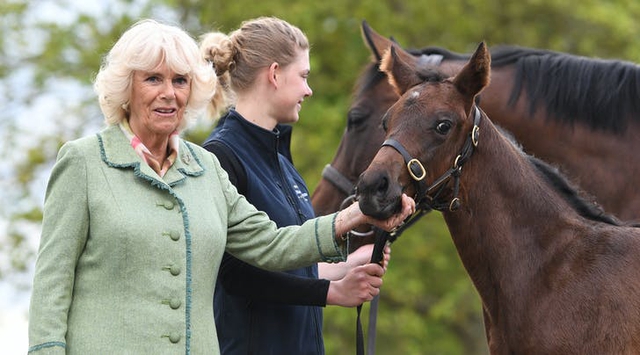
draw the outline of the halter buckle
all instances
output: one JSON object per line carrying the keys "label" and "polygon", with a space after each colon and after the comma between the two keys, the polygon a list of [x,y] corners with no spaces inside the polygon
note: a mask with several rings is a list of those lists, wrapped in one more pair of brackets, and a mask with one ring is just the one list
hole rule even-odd
{"label": "halter buckle", "polygon": [[478,125],[474,125],[473,130],[472,128],[471,136],[472,142],[474,147],[477,147],[479,143],[479,139],[480,129]]}
{"label": "halter buckle", "polygon": [[[422,165],[418,159],[413,158],[407,162],[407,167],[408,171],[412,178],[416,181],[420,181],[424,179],[426,175],[426,170],[423,165]],[[414,173],[414,168],[418,169],[420,169],[415,172]]]}
{"label": "halter buckle", "polygon": [[450,212],[454,212],[459,209],[459,208],[461,204],[460,199],[457,197],[456,197],[452,199],[449,206],[449,210]]}
{"label": "halter buckle", "polygon": [[459,170],[459,161],[462,157],[462,155],[459,155],[455,158],[454,163],[452,168],[457,170],[458,168]]}

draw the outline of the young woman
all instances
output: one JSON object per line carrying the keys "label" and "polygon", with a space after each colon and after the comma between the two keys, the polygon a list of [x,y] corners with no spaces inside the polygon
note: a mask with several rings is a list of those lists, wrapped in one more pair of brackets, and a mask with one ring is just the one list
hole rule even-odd
{"label": "young woman", "polygon": [[[281,19],[270,17],[263,17],[243,22],[240,28],[228,35],[217,32],[202,36],[201,49],[206,59],[212,62],[226,92],[219,92],[212,105],[220,109],[232,105],[203,146],[216,154],[231,181],[246,198],[260,210],[264,211],[280,226],[299,225],[314,217],[307,186],[293,164],[290,150],[291,124],[297,122],[303,101],[313,94],[307,80],[310,73],[308,40],[301,30]],[[264,271],[251,266],[227,254],[223,258],[214,304],[214,310],[222,354],[324,354],[322,334],[322,307],[326,305],[356,306],[370,300],[377,294],[382,283],[383,268],[376,264],[369,264],[372,244],[359,249],[350,255],[346,263],[313,265],[280,273]]]}

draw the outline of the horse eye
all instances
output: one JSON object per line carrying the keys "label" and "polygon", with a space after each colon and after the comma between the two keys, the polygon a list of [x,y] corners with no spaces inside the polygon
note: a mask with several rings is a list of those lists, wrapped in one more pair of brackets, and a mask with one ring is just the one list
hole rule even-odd
{"label": "horse eye", "polygon": [[347,121],[348,127],[352,127],[353,126],[358,125],[366,121],[366,120],[369,115],[369,113],[361,109],[357,108],[353,108],[349,110],[347,117]]}
{"label": "horse eye", "polygon": [[388,122],[387,124],[388,119],[388,115],[385,114],[382,119],[381,123],[382,129],[385,131],[383,132],[387,132],[388,128]]}
{"label": "horse eye", "polygon": [[452,127],[452,123],[449,121],[443,121],[438,123],[435,129],[437,133],[445,135],[443,134],[445,134],[449,132]]}

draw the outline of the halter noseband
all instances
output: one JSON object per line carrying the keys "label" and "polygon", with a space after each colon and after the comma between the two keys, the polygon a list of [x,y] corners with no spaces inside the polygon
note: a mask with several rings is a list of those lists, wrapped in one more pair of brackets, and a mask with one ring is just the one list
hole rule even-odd
{"label": "halter noseband", "polygon": [[[415,183],[416,187],[416,204],[418,209],[423,209],[427,208],[442,211],[446,209],[453,212],[460,207],[460,199],[457,197],[459,192],[459,184],[462,166],[470,157],[478,144],[479,134],[479,124],[482,115],[480,109],[474,105],[474,125],[469,135],[466,140],[460,153],[455,159],[452,167],[437,179],[428,187],[425,182],[426,170],[420,161],[412,157],[402,145],[402,144],[391,138],[384,141],[382,146],[389,146],[393,148],[402,155],[404,160],[409,174]],[[453,177],[453,197],[449,203],[437,202],[438,198],[446,186],[445,182]],[[437,188],[434,194],[429,194]]]}

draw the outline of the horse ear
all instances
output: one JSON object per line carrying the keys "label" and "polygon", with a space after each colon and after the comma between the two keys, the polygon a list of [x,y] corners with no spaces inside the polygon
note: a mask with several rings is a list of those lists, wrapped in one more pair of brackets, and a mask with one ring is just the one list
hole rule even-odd
{"label": "horse ear", "polygon": [[475,97],[485,87],[489,84],[491,71],[491,59],[490,54],[484,41],[479,44],[479,45],[467,64],[462,69],[454,78],[453,82],[460,92],[469,97]]}
{"label": "horse ear", "polygon": [[389,79],[390,84],[394,87],[397,93],[401,95],[414,86],[420,84],[423,80],[416,74],[417,61],[416,57],[405,51],[394,44],[383,56],[380,67],[380,70],[386,73]]}
{"label": "horse ear", "polygon": [[364,41],[367,46],[370,50],[374,56],[377,62],[381,61],[383,53],[395,42],[382,36],[373,30],[364,19],[361,27],[361,33]]}

